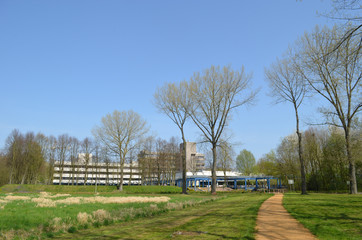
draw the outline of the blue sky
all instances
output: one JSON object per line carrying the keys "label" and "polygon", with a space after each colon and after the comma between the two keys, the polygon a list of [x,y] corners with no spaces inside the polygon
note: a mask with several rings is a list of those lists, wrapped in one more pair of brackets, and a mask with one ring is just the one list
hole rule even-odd
{"label": "blue sky", "polygon": [[[243,64],[247,73],[253,73],[253,88],[262,88],[255,104],[249,108],[242,107],[234,114],[230,127],[234,142],[240,143],[234,150],[248,149],[258,158],[277,146],[282,137],[295,132],[295,121],[292,107],[287,104],[273,105],[273,99],[268,96],[268,87],[265,81],[264,70],[306,31],[310,31],[317,25],[333,25],[332,21],[320,16],[316,13],[330,10],[330,0],[310,0],[296,1],[290,0],[238,1],[234,0],[222,1],[203,0],[197,1],[137,1],[93,1],[89,0],[65,1],[0,1],[0,149],[4,144],[6,138],[14,128],[22,132],[33,131],[55,136],[65,133],[80,139],[91,136],[91,130],[107,113],[132,109],[140,114],[150,124],[151,132],[164,139],[180,134],[171,120],[159,113],[152,104],[153,95],[156,89],[165,83],[188,79],[193,73],[215,65],[229,65],[238,70]],[[317,114],[315,105],[309,103],[302,107],[302,120]],[[200,139],[198,130],[189,124],[186,133],[187,139],[192,142]],[[304,123],[302,129],[309,127]]]}

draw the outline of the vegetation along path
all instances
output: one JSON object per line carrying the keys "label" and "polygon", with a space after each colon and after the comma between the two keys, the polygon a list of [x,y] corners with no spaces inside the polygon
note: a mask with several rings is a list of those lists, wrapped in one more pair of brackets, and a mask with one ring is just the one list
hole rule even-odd
{"label": "vegetation along path", "polygon": [[214,201],[206,204],[173,211],[153,217],[138,219],[102,227],[83,230],[70,234],[65,234],[57,238],[62,239],[171,239],[254,239],[255,226],[258,210],[261,205],[270,195],[268,194],[234,194],[223,199]]}
{"label": "vegetation along path", "polygon": [[277,194],[265,201],[260,208],[257,219],[257,227],[256,240],[285,240],[289,239],[298,240],[313,240],[317,239],[313,234],[300,223],[289,214],[285,209],[282,204],[283,194]]}

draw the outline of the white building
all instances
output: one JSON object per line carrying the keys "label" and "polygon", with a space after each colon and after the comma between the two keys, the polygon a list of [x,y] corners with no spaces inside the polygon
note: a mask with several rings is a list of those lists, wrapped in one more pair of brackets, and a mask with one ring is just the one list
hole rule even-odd
{"label": "white building", "polygon": [[[53,178],[53,184],[58,185],[118,185],[120,181],[120,164],[112,162],[106,163],[97,163],[92,161],[92,156],[90,155],[87,162],[84,154],[79,154],[78,161],[74,163],[67,161],[62,164],[59,162],[55,163]],[[124,164],[123,173],[123,185],[137,185],[141,184],[141,177],[139,174],[137,163],[136,163],[131,166],[130,164]]]}

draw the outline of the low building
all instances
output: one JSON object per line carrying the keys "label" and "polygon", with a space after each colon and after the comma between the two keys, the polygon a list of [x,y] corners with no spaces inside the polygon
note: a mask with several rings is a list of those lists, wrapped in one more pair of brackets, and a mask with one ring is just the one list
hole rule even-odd
{"label": "low building", "polygon": [[[236,189],[251,190],[281,188],[281,182],[278,178],[271,176],[242,176],[241,173],[230,171],[216,171],[216,187],[227,187],[231,189]],[[192,172],[187,172],[186,177],[186,184],[187,188],[193,188],[195,191],[200,190],[210,190],[212,182],[212,172],[203,170],[204,171]],[[183,181],[181,173],[176,174],[176,186],[182,187],[182,183]]]}

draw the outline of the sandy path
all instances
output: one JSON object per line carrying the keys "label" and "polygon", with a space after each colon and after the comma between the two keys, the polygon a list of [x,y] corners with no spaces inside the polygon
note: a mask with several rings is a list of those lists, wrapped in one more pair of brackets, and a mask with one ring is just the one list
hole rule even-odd
{"label": "sandy path", "polygon": [[257,219],[257,227],[256,240],[283,240],[287,239],[298,240],[316,240],[317,238],[307,229],[300,223],[290,215],[282,205],[283,194],[276,194],[264,202],[260,208]]}

